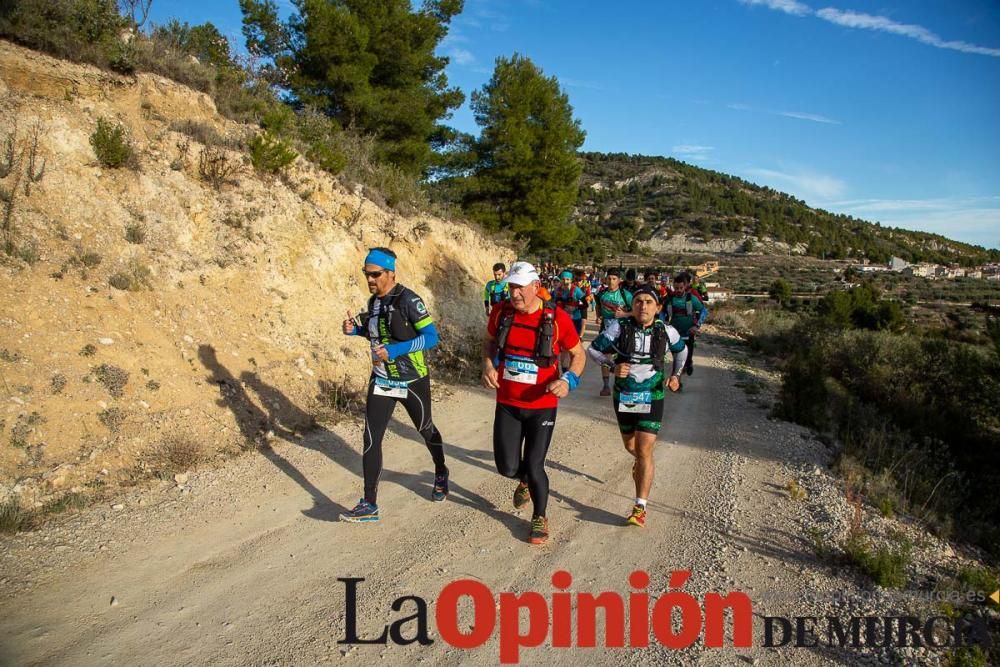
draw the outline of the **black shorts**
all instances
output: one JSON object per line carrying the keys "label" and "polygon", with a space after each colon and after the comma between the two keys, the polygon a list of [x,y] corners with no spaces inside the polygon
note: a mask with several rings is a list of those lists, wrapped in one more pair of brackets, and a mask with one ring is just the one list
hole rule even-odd
{"label": "black shorts", "polygon": [[613,396],[616,417],[618,422],[620,432],[624,434],[632,433],[637,431],[654,434],[658,434],[662,423],[664,408],[664,398],[654,399],[650,404],[650,411],[645,413],[629,412],[620,412],[620,395],[616,389]]}

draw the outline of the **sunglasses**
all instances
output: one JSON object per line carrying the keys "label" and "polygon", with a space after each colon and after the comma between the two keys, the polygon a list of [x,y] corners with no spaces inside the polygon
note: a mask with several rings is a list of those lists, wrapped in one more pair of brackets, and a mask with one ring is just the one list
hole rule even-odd
{"label": "sunglasses", "polygon": [[385,271],[384,270],[374,271],[367,271],[363,270],[363,274],[368,278],[376,279],[382,276]]}

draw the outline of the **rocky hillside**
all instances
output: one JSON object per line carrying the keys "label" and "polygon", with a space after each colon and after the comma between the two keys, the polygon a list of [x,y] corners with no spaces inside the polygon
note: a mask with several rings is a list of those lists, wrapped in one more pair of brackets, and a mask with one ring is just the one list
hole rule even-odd
{"label": "rocky hillside", "polygon": [[[256,175],[247,162],[245,144],[255,129],[223,120],[208,97],[155,75],[118,76],[84,65],[70,64],[0,41],[0,149],[25,158],[0,181],[8,253],[0,253],[0,338],[0,501],[15,492],[25,508],[42,507],[70,491],[75,499],[94,490],[172,471],[169,459],[203,460],[240,450],[278,428],[300,433],[319,415],[345,405],[368,377],[366,346],[339,333],[345,309],[362,310],[367,296],[359,271],[367,246],[388,245],[399,254],[399,280],[424,295],[442,330],[444,358],[480,329],[480,288],[495,260],[511,261],[512,252],[463,225],[425,215],[406,217],[381,207],[300,158],[279,178]],[[99,165],[89,140],[100,118],[123,124],[138,156],[132,165],[110,170]],[[213,150],[237,172],[216,188],[204,179],[200,135],[224,138]],[[37,180],[24,176],[33,136],[38,136],[34,176],[44,160],[44,170]],[[236,419],[235,404],[257,419]]]}
{"label": "rocky hillside", "polygon": [[832,214],[812,207],[789,195],[732,176],[700,168],[669,158],[621,154],[583,153],[584,168],[575,220],[582,229],[584,239],[605,239],[610,247],[624,250],[632,239],[656,252],[750,252],[803,254],[830,259],[861,257],[883,262],[893,255],[912,261],[956,262],[968,265],[1000,260],[1000,250],[989,251],[932,234],[886,227],[849,216]]}

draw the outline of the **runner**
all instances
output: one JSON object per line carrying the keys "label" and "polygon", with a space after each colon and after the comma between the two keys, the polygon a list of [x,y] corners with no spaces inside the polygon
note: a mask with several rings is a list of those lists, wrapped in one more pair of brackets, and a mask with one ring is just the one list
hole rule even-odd
{"label": "runner", "polygon": [[[513,496],[514,508],[520,508],[532,500],[533,512],[529,536],[529,543],[542,544],[548,539],[549,529],[546,513],[549,485],[544,463],[553,432],[559,400],[577,387],[585,365],[586,355],[569,315],[551,302],[538,298],[539,277],[533,266],[526,262],[514,262],[508,277],[511,299],[495,306],[489,319],[483,350],[482,382],[485,387],[497,390],[493,443],[497,470],[506,477],[520,479]],[[562,350],[570,350],[570,369],[560,375],[556,364]],[[500,357],[499,369],[492,360],[499,351]]]}
{"label": "runner", "polygon": [[342,329],[346,335],[366,336],[370,342],[373,370],[368,385],[362,461],[364,480],[364,496],[354,508],[340,515],[341,520],[351,522],[376,522],[380,517],[377,501],[377,488],[382,469],[382,441],[390,418],[397,402],[401,403],[424,440],[434,462],[435,476],[431,499],[442,502],[447,497],[449,472],[445,462],[442,437],[432,421],[430,377],[423,350],[433,348],[438,342],[437,331],[422,299],[411,290],[395,282],[396,255],[388,248],[378,247],[368,251],[363,270],[371,296],[366,313],[360,314],[360,326],[349,310]]}
{"label": "runner", "polygon": [[687,354],[684,341],[677,330],[656,318],[660,301],[656,289],[644,286],[634,292],[631,317],[614,320],[605,328],[588,349],[588,355],[600,363],[614,363],[616,376],[614,394],[615,413],[625,448],[635,459],[632,471],[636,494],[633,508],[626,520],[627,524],[644,528],[646,520],[646,506],[654,475],[653,450],[663,417],[665,356],[668,348],[673,355],[673,364],[666,386],[676,392],[680,386],[680,377]]}
{"label": "runner", "polygon": [[492,306],[501,301],[509,299],[509,292],[506,280],[506,268],[504,264],[499,262],[493,265],[493,269],[494,279],[487,282],[484,291],[484,305],[487,317],[492,309]]}
{"label": "runner", "polygon": [[695,335],[700,329],[700,325],[708,318],[708,310],[698,296],[692,293],[689,288],[691,279],[690,274],[685,271],[675,275],[673,291],[664,308],[666,322],[674,327],[686,339],[688,350],[685,371],[689,376],[693,374],[693,358]]}
{"label": "runner", "polygon": [[594,294],[591,281],[586,272],[581,269],[574,271],[574,284],[582,290],[584,294],[584,303],[581,309],[581,321],[585,322],[586,318],[586,314],[589,310],[594,300]]}
{"label": "runner", "polygon": [[636,282],[637,274],[635,268],[628,268],[625,273],[625,278],[622,284],[622,288],[632,294],[638,287]]}
{"label": "runner", "polygon": [[[618,317],[627,317],[632,307],[632,294],[622,287],[619,268],[612,268],[607,271],[606,279],[608,283],[597,296],[597,304],[596,321],[597,321],[600,333]],[[601,368],[603,386],[600,392],[600,396],[611,396],[611,391],[609,386],[610,374],[610,365],[602,363]]]}
{"label": "runner", "polygon": [[[570,270],[565,270],[560,275],[560,283],[553,293],[553,297],[557,307],[565,311],[570,317],[578,337],[583,336],[585,311],[586,305],[584,291],[573,283],[574,275]],[[564,349],[560,359],[561,367],[564,372],[569,367],[569,356],[568,351]]]}

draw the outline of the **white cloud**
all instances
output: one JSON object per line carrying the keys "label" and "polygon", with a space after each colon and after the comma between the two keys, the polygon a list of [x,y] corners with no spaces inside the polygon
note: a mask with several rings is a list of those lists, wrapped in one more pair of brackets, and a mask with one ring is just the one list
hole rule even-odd
{"label": "white cloud", "polygon": [[714,150],[715,147],[698,145],[685,144],[672,147],[672,152],[679,154],[703,153]]}
{"label": "white cloud", "polygon": [[475,62],[475,56],[469,51],[465,49],[454,47],[448,51],[448,56],[453,63],[463,66],[469,65]]}
{"label": "white cloud", "polygon": [[741,103],[729,103],[727,108],[739,111],[761,112],[762,113],[828,124],[840,125],[841,121],[817,114],[804,112],[772,110],[761,108],[757,108]]}
{"label": "white cloud", "polygon": [[777,115],[798,119],[830,124],[841,124],[841,122],[821,115],[801,112],[779,111]]}
{"label": "white cloud", "polygon": [[880,31],[903,36],[911,38],[934,47],[954,50],[962,52],[996,57],[1000,57],[1000,49],[980,46],[961,41],[943,39],[931,31],[919,25],[898,23],[886,17],[840,10],[833,8],[825,8],[818,11],[816,15],[825,20],[835,24],[850,28]]}
{"label": "white cloud", "polygon": [[756,178],[761,179],[776,189],[785,190],[802,199],[821,199],[826,200],[840,198],[847,189],[846,183],[840,179],[807,171],[800,171],[792,173],[768,169],[755,168],[747,170],[748,174]]}
{"label": "white cloud", "polygon": [[570,87],[588,89],[600,91],[607,90],[604,86],[598,83],[594,82],[566,77],[560,77],[559,81],[566,86]]}
{"label": "white cloud", "polygon": [[716,148],[712,146],[708,146],[692,144],[673,145],[671,152],[683,160],[703,162],[711,162],[711,153]]}
{"label": "white cloud", "polygon": [[796,0],[739,0],[743,5],[762,6],[796,16],[808,16],[814,14],[825,21],[848,28],[880,31],[907,37],[937,48],[955,50],[964,53],[1000,57],[1000,48],[986,47],[959,40],[945,40],[930,30],[920,25],[900,23],[886,17],[827,7],[814,12],[810,7]]}
{"label": "white cloud", "polygon": [[741,3],[752,6],[761,5],[771,9],[780,11],[797,16],[805,16],[812,12],[811,8],[795,0],[740,0]]}

